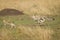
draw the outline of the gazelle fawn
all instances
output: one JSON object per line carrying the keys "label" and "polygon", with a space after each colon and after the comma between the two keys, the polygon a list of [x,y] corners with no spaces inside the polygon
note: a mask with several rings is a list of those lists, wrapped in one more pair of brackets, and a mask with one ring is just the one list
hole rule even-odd
{"label": "gazelle fawn", "polygon": [[3,20],[3,24],[6,26],[9,25],[7,26],[15,27],[16,25],[14,23],[6,21],[7,20]]}

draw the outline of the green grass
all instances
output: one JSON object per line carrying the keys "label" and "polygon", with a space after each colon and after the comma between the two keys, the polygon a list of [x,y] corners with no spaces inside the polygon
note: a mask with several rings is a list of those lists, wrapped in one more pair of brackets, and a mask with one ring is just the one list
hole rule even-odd
{"label": "green grass", "polygon": [[9,21],[14,23],[17,24],[21,24],[25,25],[23,24],[29,25],[30,24],[34,24],[34,20],[32,20],[28,15],[24,15],[20,16],[21,15],[17,16],[6,16],[0,17],[2,23],[2,20],[8,20],[6,21],[10,20]]}
{"label": "green grass", "polygon": [[[30,34],[29,35],[24,33],[21,33],[21,30],[23,30],[23,29],[19,29],[18,26],[16,26],[16,28],[14,27],[14,28],[12,28],[10,26],[7,25],[7,26],[4,26],[2,21],[4,18],[5,20],[10,20],[10,22],[12,22],[15,23],[16,25],[32,25],[32,24],[35,24],[35,22],[28,15],[22,15],[22,16],[5,16],[5,17],[0,17],[0,32],[4,32],[5,30],[6,34],[3,35],[3,36],[6,35],[6,37],[8,37],[8,38],[3,38],[3,40],[8,39],[10,37],[10,39],[9,40],[24,40],[24,39],[27,40],[28,39],[28,40],[32,40],[30,39],[31,37],[29,36]],[[44,28],[45,27],[45,30],[47,28],[49,29],[49,28],[51,29],[54,30],[54,34],[52,35],[52,38],[53,40],[57,40],[57,39],[60,40],[60,38],[59,38],[60,36],[59,34],[60,34],[60,29],[59,29],[60,28],[60,25],[59,24],[60,24],[60,19],[59,19],[60,15],[57,16],[51,16],[55,18],[55,20],[50,22],[49,21],[46,21],[46,23],[44,23],[46,25],[41,27],[41,28]],[[27,28],[27,26],[24,26],[25,27],[24,29]],[[33,28],[33,26],[30,26],[30,27],[32,27],[34,30],[35,28]],[[20,27],[23,28],[23,26]],[[33,40],[36,40],[32,38]],[[8,35],[10,35],[8,36]],[[25,38],[23,39],[23,38]],[[36,25],[37,26],[37,25]],[[29,27],[29,26],[28,26]],[[40,26],[39,26],[40,27]],[[23,32],[23,31],[22,31]],[[10,36],[11,36],[11,37]]]}
{"label": "green grass", "polygon": [[60,15],[56,16],[51,16],[55,18],[55,20],[50,22],[46,22],[46,23],[48,26],[46,27],[53,29],[54,30],[54,34],[53,35],[52,34],[53,38],[52,40],[60,40],[59,36],[60,38]]}
{"label": "green grass", "polygon": [[[55,20],[53,21],[49,21],[51,22],[47,21],[43,24],[45,25],[44,26],[40,26],[35,23],[35,21],[34,21],[29,17],[31,16],[26,15],[20,16],[22,15],[18,16],[4,16],[0,17],[0,40],[60,40],[60,0],[34,0],[36,1],[32,0],[16,0],[18,1],[12,0],[8,0],[10,1],[5,0],[1,0],[0,3],[0,10],[6,8],[10,8],[17,9],[22,11],[26,14],[27,14],[31,15],[36,13],[42,15],[50,15],[48,14],[52,15],[50,14],[55,15],[59,15],[57,16],[51,16],[55,18]],[[9,20],[9,22],[14,22],[12,23],[16,24],[16,27],[10,28],[12,27],[8,25],[4,26],[2,21],[5,19],[5,20]],[[33,26],[34,25],[36,26]],[[50,38],[49,39],[49,37],[50,37]]]}
{"label": "green grass", "polygon": [[[9,38],[9,40],[36,40],[30,36],[30,34],[25,34],[25,33],[24,34],[22,30],[27,30],[28,32],[29,28],[31,28],[32,30],[36,28],[34,27],[32,25],[34,25],[34,24],[38,27],[40,27],[45,29],[50,29],[54,31],[54,34],[51,35],[52,36],[52,40],[57,40],[57,39],[60,40],[60,38],[59,38],[60,36],[59,34],[60,34],[60,29],[59,28],[60,28],[60,15],[58,15],[56,16],[56,15],[55,16],[50,16],[50,17],[54,17],[55,19],[54,21],[51,21],[49,22],[49,21],[47,21],[44,23],[44,26],[39,26],[39,25],[35,24],[35,21],[32,20],[30,17],[30,16],[27,15],[22,15],[20,16],[19,14],[18,16],[2,16],[2,17],[0,17],[0,32],[2,33],[2,32],[6,32],[6,34],[3,35],[4,38],[2,39],[5,40],[6,39],[7,40]],[[12,28],[9,25],[4,26],[2,20],[6,19],[5,20],[9,20],[10,22],[12,22],[17,25],[17,26]],[[20,25],[21,28],[18,28],[18,25]],[[31,25],[31,26],[27,26],[27,25]],[[6,36],[6,38],[4,36]],[[21,25],[23,25],[21,26]],[[10,37],[10,36],[12,36]],[[7,37],[9,37],[7,38]],[[25,25],[25,26],[24,25]],[[24,26],[24,27],[23,26]],[[28,29],[27,29],[28,28]],[[33,28],[33,29],[32,28]],[[31,31],[31,30],[30,30]],[[8,36],[9,35],[9,36]],[[24,39],[23,39],[24,38]]]}

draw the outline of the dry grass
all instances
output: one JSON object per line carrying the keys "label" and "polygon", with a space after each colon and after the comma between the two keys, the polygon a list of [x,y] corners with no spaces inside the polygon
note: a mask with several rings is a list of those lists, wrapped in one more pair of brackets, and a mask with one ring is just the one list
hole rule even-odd
{"label": "dry grass", "polygon": [[10,28],[8,29],[4,28],[0,30],[0,40],[52,40],[52,35],[54,34],[53,30],[49,29],[45,29],[37,26],[36,27],[32,26],[33,27],[24,26],[21,25],[15,29],[14,27],[14,29]]}
{"label": "dry grass", "polygon": [[[22,27],[19,27],[22,31],[23,34],[26,34],[27,36],[31,37],[31,40],[50,40],[52,37],[51,35],[53,35],[54,32],[53,32],[53,30],[50,29],[45,29],[37,26],[32,28],[31,27],[23,27],[23,26]],[[23,28],[22,27],[23,27]],[[22,28],[22,29],[21,28]]]}
{"label": "dry grass", "polygon": [[[59,11],[60,5],[60,0],[0,0],[0,10],[6,8],[11,8],[16,9],[22,11],[27,14],[31,15],[37,13],[35,14],[45,15],[49,15],[56,14],[60,13],[60,9]],[[27,26],[19,25],[21,26],[17,26],[16,28],[10,28],[8,25],[7,27],[5,26],[1,28],[0,29],[0,40],[53,40],[53,36],[52,35],[57,32],[54,32],[56,30],[52,29],[48,28],[49,27],[45,28],[41,28],[40,26]],[[57,38],[56,40],[60,40],[60,37],[59,39]],[[59,33],[55,34],[57,35]],[[56,37],[60,36],[59,35],[57,36]],[[58,22],[60,22],[59,20]],[[13,18],[12,19],[13,21]],[[53,23],[54,23],[54,22],[53,21]],[[60,28],[60,25],[59,26]],[[56,29],[57,29],[57,28],[56,27]],[[58,30],[58,32],[59,32],[59,31]]]}
{"label": "dry grass", "polygon": [[[0,0],[0,10],[6,8],[12,8],[17,9],[23,11],[24,11],[24,13],[30,14],[30,15],[34,13],[46,15],[47,14],[55,14],[56,12],[57,11],[60,4],[60,0],[16,0],[18,1],[14,0],[8,0],[10,1],[6,0]],[[54,11],[55,13],[53,13]],[[57,9],[56,10],[56,8],[57,8]],[[52,10],[53,10],[53,11],[52,12]]]}

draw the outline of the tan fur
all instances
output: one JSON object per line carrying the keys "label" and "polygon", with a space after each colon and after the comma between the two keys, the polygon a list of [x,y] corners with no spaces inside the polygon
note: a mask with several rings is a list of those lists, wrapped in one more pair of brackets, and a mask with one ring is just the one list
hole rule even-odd
{"label": "tan fur", "polygon": [[8,25],[12,27],[17,26],[15,24],[11,22],[12,23],[7,22],[9,21],[3,20],[3,23],[5,26]]}

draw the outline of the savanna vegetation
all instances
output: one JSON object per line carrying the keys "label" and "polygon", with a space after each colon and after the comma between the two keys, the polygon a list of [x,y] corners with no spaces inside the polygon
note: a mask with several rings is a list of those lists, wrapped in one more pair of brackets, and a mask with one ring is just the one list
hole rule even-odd
{"label": "savanna vegetation", "polygon": [[[60,0],[0,0],[0,11],[7,8],[16,9],[23,12],[25,14],[23,15],[13,15],[15,16],[11,15],[0,16],[0,40],[60,40]],[[42,26],[41,26],[34,21],[31,17],[34,13],[35,14],[39,16],[40,15],[41,16],[45,16],[54,18],[56,20],[50,21],[46,20],[46,22],[44,22]],[[13,24],[15,26],[10,26]]]}

